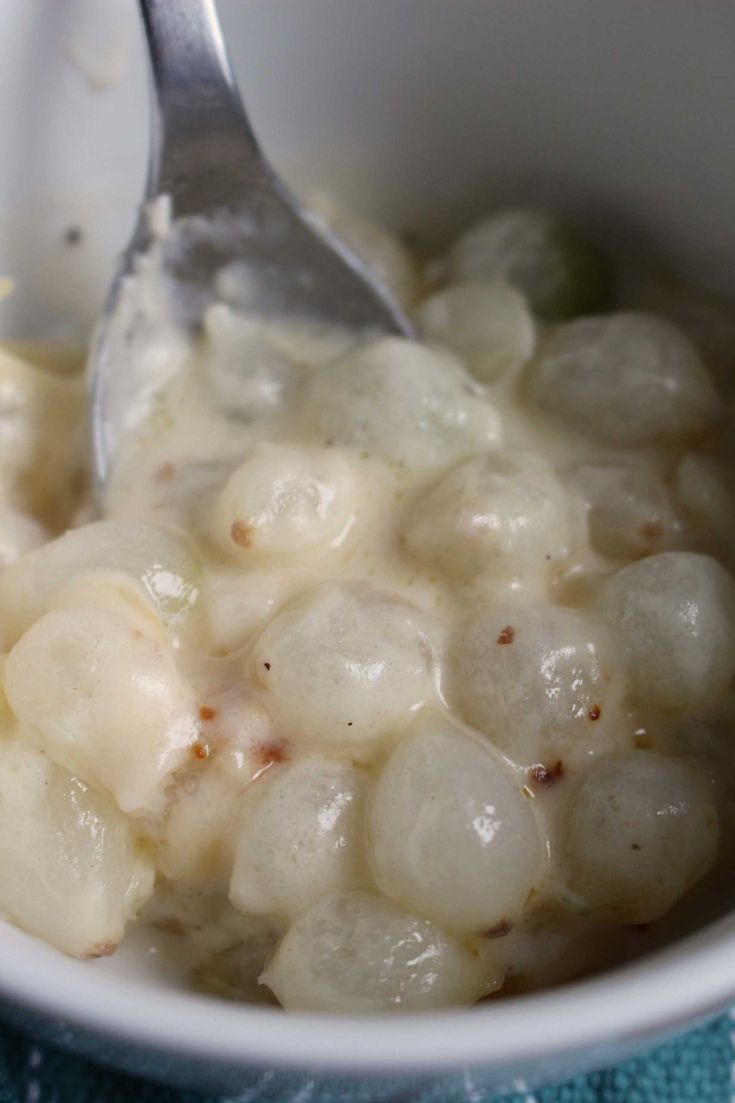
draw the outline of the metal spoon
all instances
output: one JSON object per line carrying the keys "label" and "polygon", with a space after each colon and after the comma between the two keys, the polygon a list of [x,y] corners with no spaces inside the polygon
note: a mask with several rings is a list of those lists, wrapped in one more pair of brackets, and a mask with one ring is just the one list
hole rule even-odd
{"label": "metal spoon", "polygon": [[[177,326],[195,333],[204,309],[214,299],[216,275],[233,262],[248,264],[248,307],[262,315],[309,319],[317,323],[386,334],[411,335],[411,327],[397,304],[361,261],[308,215],[271,168],[254,137],[228,62],[213,0],[139,0],[152,67],[153,121],[147,185],[138,223],[114,281],[93,342],[90,363],[93,463],[98,502],[103,498],[116,452],[151,381],[146,378],[157,322],[130,290],[153,249],[167,278],[161,292],[167,313]],[[174,231],[157,240],[144,206],[161,194],[171,198]]]}

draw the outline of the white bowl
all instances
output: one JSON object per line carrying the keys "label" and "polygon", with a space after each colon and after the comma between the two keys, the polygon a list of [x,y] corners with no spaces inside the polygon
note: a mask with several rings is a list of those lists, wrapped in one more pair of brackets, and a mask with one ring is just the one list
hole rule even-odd
{"label": "white bowl", "polygon": [[[437,234],[502,201],[532,201],[567,213],[614,249],[659,255],[706,284],[735,287],[734,208],[735,138],[730,105],[735,97],[735,6],[666,2],[560,0],[543,5],[527,0],[281,0],[222,1],[228,41],[256,129],[270,153],[295,185],[327,184],[404,227],[422,226]],[[0,986],[6,1014],[68,1045],[129,1069],[191,1086],[240,1093],[240,1100],[389,1099],[405,1096],[470,1101],[607,1064],[718,1010],[735,997],[735,919],[726,919],[642,962],[540,995],[514,998],[474,1010],[387,1020],[285,1015],[184,992],[150,960],[123,953],[95,964],[71,961],[11,928],[0,924]],[[77,341],[85,336],[109,279],[113,256],[128,235],[143,180],[147,138],[145,71],[133,0],[5,0],[0,9],[0,147],[4,171],[0,181],[0,273],[17,279],[17,292],[0,310],[4,333]],[[81,244],[65,241],[71,226],[82,229]]]}

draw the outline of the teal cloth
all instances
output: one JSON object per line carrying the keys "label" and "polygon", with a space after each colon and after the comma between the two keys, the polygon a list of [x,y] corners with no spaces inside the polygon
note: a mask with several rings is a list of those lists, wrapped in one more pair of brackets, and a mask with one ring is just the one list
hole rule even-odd
{"label": "teal cloth", "polygon": [[[733,1074],[735,1058],[735,1016],[735,1012],[661,1047],[644,1056],[624,1063],[613,1069],[581,1077],[563,1084],[505,1098],[504,1103],[691,1103],[731,1103],[735,1100]],[[160,1086],[117,1073],[32,1039],[7,1027],[0,1029],[0,1103],[237,1103],[237,1095],[217,1098]],[[404,1103],[423,1103],[418,1096]]]}

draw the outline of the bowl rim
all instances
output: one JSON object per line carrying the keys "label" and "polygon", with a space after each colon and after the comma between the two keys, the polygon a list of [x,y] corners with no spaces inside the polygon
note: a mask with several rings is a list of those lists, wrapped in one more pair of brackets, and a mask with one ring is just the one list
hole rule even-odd
{"label": "bowl rim", "polygon": [[373,1017],[307,1013],[290,1016],[275,1008],[236,1003],[185,991],[154,988],[68,958],[13,928],[11,938],[0,938],[0,995],[46,1019],[63,1020],[64,1026],[173,1056],[252,1069],[258,1067],[359,1075],[449,1072],[464,1068],[510,1067],[602,1047],[623,1046],[672,1033],[722,1009],[735,997],[735,930],[727,916],[688,937],[630,964],[550,990],[493,1001],[469,1011],[451,1010],[392,1017]]}

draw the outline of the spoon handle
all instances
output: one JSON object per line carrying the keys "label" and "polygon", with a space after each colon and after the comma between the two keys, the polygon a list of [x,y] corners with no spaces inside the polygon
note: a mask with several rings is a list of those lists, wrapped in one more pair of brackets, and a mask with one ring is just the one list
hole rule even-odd
{"label": "spoon handle", "polygon": [[245,111],[227,56],[213,0],[138,0],[149,52],[153,104],[147,194],[151,198],[163,192],[171,195],[177,215],[194,214],[212,209],[213,205],[228,206],[249,191],[262,185],[268,172]]}

